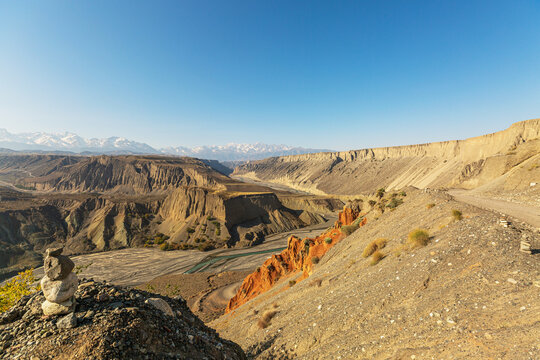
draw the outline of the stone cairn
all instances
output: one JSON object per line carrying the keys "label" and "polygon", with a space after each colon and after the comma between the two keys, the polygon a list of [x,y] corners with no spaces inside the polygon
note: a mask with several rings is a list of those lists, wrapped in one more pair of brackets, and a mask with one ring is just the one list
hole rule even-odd
{"label": "stone cairn", "polygon": [[42,304],[42,308],[44,315],[56,315],[72,313],[75,309],[76,304],[74,295],[78,287],[78,277],[72,271],[74,267],[73,261],[66,256],[62,255],[63,247],[46,249],[46,255],[44,265],[45,276],[41,279],[41,288],[46,299]]}
{"label": "stone cairn", "polygon": [[523,235],[520,244],[520,251],[528,254],[532,254],[531,246],[531,242],[530,241],[526,235]]}

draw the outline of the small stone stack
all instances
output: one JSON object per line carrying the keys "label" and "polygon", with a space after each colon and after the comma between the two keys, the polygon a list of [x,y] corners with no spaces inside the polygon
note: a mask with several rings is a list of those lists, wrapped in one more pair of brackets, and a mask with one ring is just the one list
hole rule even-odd
{"label": "small stone stack", "polygon": [[67,314],[73,312],[76,306],[74,295],[78,287],[78,277],[72,271],[74,267],[73,261],[66,256],[62,255],[63,247],[57,248],[47,249],[44,264],[45,275],[41,281],[41,288],[46,299],[41,305],[44,315],[52,315]]}
{"label": "small stone stack", "polygon": [[528,237],[524,234],[522,237],[520,244],[520,251],[528,254],[532,254],[531,245],[531,243]]}

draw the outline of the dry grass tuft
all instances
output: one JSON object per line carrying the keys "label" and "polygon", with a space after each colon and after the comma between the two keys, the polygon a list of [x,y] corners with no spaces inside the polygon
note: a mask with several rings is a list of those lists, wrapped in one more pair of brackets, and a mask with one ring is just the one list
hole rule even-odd
{"label": "dry grass tuft", "polygon": [[421,229],[415,229],[408,234],[408,242],[413,248],[416,247],[420,247],[425,246],[428,244],[429,240],[429,234],[427,230]]}
{"label": "dry grass tuft", "polygon": [[366,258],[368,257],[378,250],[383,249],[386,245],[388,240],[384,238],[377,238],[379,239],[374,240],[367,245],[364,250],[362,254],[362,256]]}
{"label": "dry grass tuft", "polygon": [[452,209],[452,215],[455,220],[458,221],[462,219],[462,212],[458,210],[454,209],[453,211]]}
{"label": "dry grass tuft", "polygon": [[258,327],[262,329],[264,329],[270,325],[270,322],[273,317],[277,314],[277,311],[268,311],[264,313],[264,314],[258,321]]}
{"label": "dry grass tuft", "polygon": [[375,265],[379,263],[386,255],[380,251],[378,250],[372,254],[372,256],[371,265]]}
{"label": "dry grass tuft", "polygon": [[433,208],[435,205],[434,203],[430,203],[426,205],[426,208],[429,209]]}

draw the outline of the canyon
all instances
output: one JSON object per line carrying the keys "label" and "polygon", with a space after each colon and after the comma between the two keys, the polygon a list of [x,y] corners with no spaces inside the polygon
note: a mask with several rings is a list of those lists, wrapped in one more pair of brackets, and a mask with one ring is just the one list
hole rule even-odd
{"label": "canyon", "polygon": [[[239,164],[231,175],[217,163],[195,159],[154,156],[91,156],[15,154],[0,155],[0,258],[4,277],[40,263],[45,248],[61,243],[72,256],[79,274],[166,297],[182,296],[193,313],[218,332],[220,338],[239,344],[250,359],[276,359],[535,358],[539,356],[540,312],[537,295],[540,284],[540,229],[538,223],[540,204],[540,119],[517,122],[504,131],[469,139],[417,145],[277,157]],[[187,251],[160,252],[159,247]],[[414,240],[417,233],[425,235],[422,241]],[[521,251],[525,242],[529,251]]]}
{"label": "canyon", "polygon": [[158,156],[106,156],[22,155],[17,154],[0,156],[0,177],[4,186],[0,188],[2,199],[0,207],[0,260],[2,277],[6,277],[24,268],[38,265],[45,247],[63,244],[68,255],[132,247],[161,246],[165,249],[209,249],[252,246],[261,243],[266,235],[290,230],[325,221],[325,216],[342,206],[342,201],[328,197],[305,196],[300,200],[297,195],[260,186],[238,182],[218,172],[201,160],[189,158],[170,158]]}

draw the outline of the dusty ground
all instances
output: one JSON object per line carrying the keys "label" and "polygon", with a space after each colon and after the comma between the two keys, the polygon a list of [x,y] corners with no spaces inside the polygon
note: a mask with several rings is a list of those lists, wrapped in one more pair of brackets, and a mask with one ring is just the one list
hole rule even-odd
{"label": "dusty ground", "polygon": [[[285,278],[271,290],[210,324],[223,336],[239,343],[251,358],[263,359],[540,359],[540,240],[538,230],[514,220],[515,227],[505,228],[499,225],[499,215],[454,200],[443,192],[419,191],[408,195],[404,204],[379,216],[372,215],[368,223],[331,249],[321,260],[311,276],[291,287],[288,281],[296,278],[298,273]],[[362,257],[363,250],[369,242],[380,237],[388,238],[388,245],[382,250],[385,256],[377,265],[371,265],[371,259]],[[427,229],[431,236],[428,246],[413,249],[405,246],[407,234],[416,227]],[[529,255],[519,252],[519,243],[524,235],[531,241],[535,254]],[[266,311],[278,311],[265,329],[259,328],[258,322]],[[460,210],[464,216],[462,220],[454,220],[451,214],[454,209]],[[429,210],[427,204],[436,204]]]}
{"label": "dusty ground", "polygon": [[172,297],[179,295],[186,300],[187,304],[196,316],[205,322],[213,320],[222,315],[230,298],[232,298],[243,280],[251,271],[226,271],[228,272],[212,273],[204,272],[192,274],[182,274],[166,275],[160,276],[143,285],[138,286],[139,289]]}

